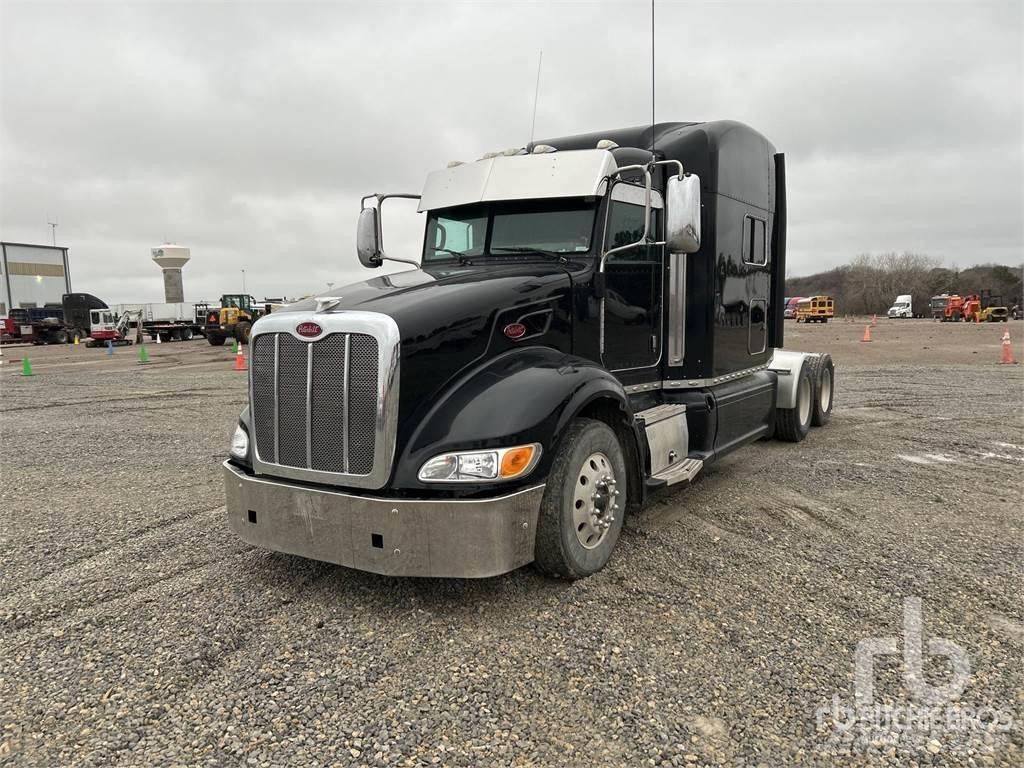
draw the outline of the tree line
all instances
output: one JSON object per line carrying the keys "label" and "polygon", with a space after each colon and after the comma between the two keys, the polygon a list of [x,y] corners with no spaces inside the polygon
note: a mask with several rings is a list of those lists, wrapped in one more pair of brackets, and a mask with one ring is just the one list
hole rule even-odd
{"label": "tree line", "polygon": [[1021,303],[1023,268],[990,264],[980,265],[961,270],[956,267],[942,267],[939,259],[921,253],[862,254],[855,257],[849,264],[806,277],[787,277],[785,296],[831,295],[836,301],[836,314],[883,314],[894,302],[897,295],[911,294],[915,313],[928,315],[930,297],[944,293],[966,295],[987,293],[999,301],[985,302],[1009,307]]}

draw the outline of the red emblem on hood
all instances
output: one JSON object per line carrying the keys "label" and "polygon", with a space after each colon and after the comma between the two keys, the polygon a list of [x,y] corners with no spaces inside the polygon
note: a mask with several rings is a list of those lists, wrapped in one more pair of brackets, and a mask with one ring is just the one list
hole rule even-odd
{"label": "red emblem on hood", "polygon": [[517,340],[523,337],[526,333],[526,328],[524,324],[520,323],[513,323],[506,326],[503,330],[504,334],[509,338],[513,340]]}
{"label": "red emblem on hood", "polygon": [[309,338],[321,335],[323,331],[320,325],[314,322],[308,321],[300,323],[296,327],[296,333],[301,336]]}

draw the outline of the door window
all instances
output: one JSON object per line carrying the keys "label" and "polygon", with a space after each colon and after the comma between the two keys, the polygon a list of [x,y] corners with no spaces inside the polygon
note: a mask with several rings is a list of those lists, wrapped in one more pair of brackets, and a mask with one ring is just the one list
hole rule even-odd
{"label": "door window", "polygon": [[[608,256],[605,263],[606,286],[603,304],[604,339],[603,361],[610,370],[618,370],[650,366],[657,362],[660,355],[660,323],[662,284],[662,250],[660,246],[638,245]],[[605,251],[638,241],[644,231],[644,207],[614,199],[610,204],[605,241]],[[660,231],[660,209],[651,209],[651,236]]]}
{"label": "door window", "polygon": [[765,221],[747,215],[744,220],[744,242],[743,259],[746,263],[761,266],[767,265],[767,230]]}

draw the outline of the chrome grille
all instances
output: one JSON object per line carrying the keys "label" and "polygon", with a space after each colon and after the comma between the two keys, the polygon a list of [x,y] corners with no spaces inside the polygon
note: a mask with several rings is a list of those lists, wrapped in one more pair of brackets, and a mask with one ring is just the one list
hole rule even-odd
{"label": "chrome grille", "polygon": [[346,475],[367,475],[374,471],[379,405],[378,341],[372,336],[359,333],[331,333],[315,341],[302,341],[288,332],[256,334],[252,340],[251,363],[251,412],[257,457],[265,464]]}

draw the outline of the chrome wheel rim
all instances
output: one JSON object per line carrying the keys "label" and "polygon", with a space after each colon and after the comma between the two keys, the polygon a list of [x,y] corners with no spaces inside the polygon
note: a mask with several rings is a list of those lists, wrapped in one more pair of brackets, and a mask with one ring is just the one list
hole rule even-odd
{"label": "chrome wheel rim", "polygon": [[620,507],[618,501],[620,494],[612,465],[606,454],[596,451],[585,460],[576,475],[573,502],[573,520],[575,532],[580,545],[586,549],[594,549],[602,543],[615,520]]}
{"label": "chrome wheel rim", "polygon": [[820,409],[823,413],[827,413],[831,405],[832,393],[832,379],[831,372],[826,368],[822,371],[820,383],[819,402]]}
{"label": "chrome wheel rim", "polygon": [[800,419],[800,423],[803,424],[807,422],[810,416],[812,400],[811,393],[811,384],[809,378],[801,378],[798,391],[798,404]]}

